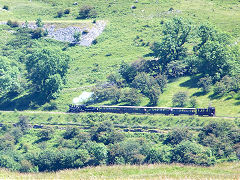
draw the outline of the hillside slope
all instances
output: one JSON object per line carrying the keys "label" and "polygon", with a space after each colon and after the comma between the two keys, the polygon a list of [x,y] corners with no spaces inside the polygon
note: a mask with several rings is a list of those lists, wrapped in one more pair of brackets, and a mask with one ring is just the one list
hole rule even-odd
{"label": "hillside slope", "polygon": [[[73,59],[70,64],[70,68],[67,75],[67,83],[57,99],[51,101],[57,104],[58,111],[66,111],[67,105],[71,103],[73,98],[81,94],[83,90],[91,91],[91,86],[100,82],[105,81],[107,76],[112,72],[117,71],[121,62],[132,62],[145,56],[151,52],[148,45],[155,41],[159,41],[161,37],[162,23],[173,17],[178,16],[189,18],[197,25],[203,22],[208,22],[214,25],[219,29],[233,36],[235,43],[239,43],[240,25],[240,9],[238,0],[223,1],[217,0],[183,0],[179,1],[173,0],[168,1],[162,0],[141,0],[136,2],[131,0],[109,1],[102,0],[96,1],[92,0],[88,1],[61,0],[57,1],[23,0],[5,0],[1,3],[9,6],[9,10],[0,10],[0,21],[15,20],[22,22],[28,21],[31,22],[39,18],[46,22],[52,23],[56,22],[66,26],[71,23],[86,22],[92,22],[92,20],[81,20],[77,19],[79,9],[84,5],[89,5],[94,7],[98,13],[97,20],[103,20],[107,22],[105,30],[97,39],[97,44],[88,47],[76,46],[66,48],[65,52]],[[210,104],[217,107],[217,115],[232,116],[240,116],[240,106],[238,94],[233,97],[226,97],[215,99],[210,97],[212,93],[205,95],[198,95],[200,90],[191,85],[196,82],[190,80],[190,77],[180,78],[169,84],[168,89],[161,95],[158,106],[171,106],[171,99],[173,94],[178,91],[187,91],[190,96],[195,94],[200,107],[205,107]],[[22,94],[9,102],[11,103],[3,104],[2,109],[29,109],[28,105],[23,105],[26,99]],[[54,47],[63,48],[67,45],[63,43],[42,39],[36,41],[38,47],[45,47],[49,48]],[[14,37],[10,29],[2,28],[0,35],[3,43],[2,48],[2,54],[5,51],[3,47]],[[57,12],[69,8],[71,12],[69,15],[65,15],[61,18],[56,18]],[[9,57],[15,60],[19,55],[13,56]],[[79,5],[72,5],[77,1]],[[136,40],[137,35],[141,41]],[[142,102],[145,106],[148,102]],[[144,57],[147,59],[153,58],[151,57]],[[130,8],[133,6],[137,8]]]}

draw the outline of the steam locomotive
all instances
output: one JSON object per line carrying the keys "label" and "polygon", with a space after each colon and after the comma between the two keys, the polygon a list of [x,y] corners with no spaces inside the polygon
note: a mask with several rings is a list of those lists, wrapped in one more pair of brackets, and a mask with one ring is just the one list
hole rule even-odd
{"label": "steam locomotive", "polygon": [[152,107],[132,106],[103,106],[95,107],[83,105],[74,105],[70,104],[68,112],[71,113],[90,112],[115,113],[132,113],[149,114],[153,114],[176,115],[189,115],[208,116],[215,116],[215,109],[214,107],[202,108],[186,108],[166,107]]}

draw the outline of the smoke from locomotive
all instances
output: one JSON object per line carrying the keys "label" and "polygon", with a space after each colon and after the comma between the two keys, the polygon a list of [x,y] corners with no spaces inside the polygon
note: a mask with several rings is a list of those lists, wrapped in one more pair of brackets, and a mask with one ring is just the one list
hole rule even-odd
{"label": "smoke from locomotive", "polygon": [[94,92],[87,92],[85,91],[78,97],[73,98],[73,104],[80,105],[78,104],[82,104],[88,101],[92,97],[93,93]]}

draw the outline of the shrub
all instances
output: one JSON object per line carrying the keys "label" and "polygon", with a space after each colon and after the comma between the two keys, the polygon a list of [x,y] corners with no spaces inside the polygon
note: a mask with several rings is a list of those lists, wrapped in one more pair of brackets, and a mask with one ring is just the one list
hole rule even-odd
{"label": "shrub", "polygon": [[5,5],[4,4],[3,9],[8,10],[9,10],[9,6],[7,5]]}
{"label": "shrub", "polygon": [[123,91],[121,99],[121,102],[124,102],[129,105],[139,105],[139,104],[141,101],[141,95],[138,91],[137,89],[132,88],[124,91]]}
{"label": "shrub", "polygon": [[70,9],[65,9],[64,12],[64,14],[70,14]]}
{"label": "shrub", "polygon": [[46,31],[42,28],[38,28],[36,29],[35,29],[31,31],[31,35],[33,39],[37,39],[42,37],[47,36],[47,31]]}
{"label": "shrub", "polygon": [[81,37],[81,33],[79,32],[75,32],[73,36],[74,40],[75,45],[76,44],[80,42]]}
{"label": "shrub", "polygon": [[91,141],[86,144],[86,148],[88,151],[91,158],[91,160],[89,162],[90,165],[99,165],[106,164],[107,160],[107,152],[108,154],[107,148],[104,144],[100,143],[97,143]]}
{"label": "shrub", "polygon": [[168,146],[160,146],[162,147],[157,146],[153,146],[147,153],[147,155],[145,161],[147,163],[155,164],[156,163],[170,163],[172,158],[172,149]]}
{"label": "shrub", "polygon": [[182,142],[183,141],[192,140],[193,134],[189,132],[190,131],[186,128],[176,128],[174,129],[168,133],[166,139],[164,140],[164,144],[176,145]]}
{"label": "shrub", "polygon": [[171,61],[171,62],[167,64],[167,75],[170,77],[178,77],[182,76],[186,74],[188,69],[187,66],[187,64],[183,61],[177,60],[179,61]]}
{"label": "shrub", "polygon": [[41,28],[42,26],[43,28],[44,24],[41,19],[42,18],[38,18],[37,20],[36,18],[36,23],[37,27]]}
{"label": "shrub", "polygon": [[172,161],[186,164],[192,164],[208,166],[213,165],[217,162],[216,161],[210,149],[204,147],[199,144],[189,141],[182,141],[181,143],[176,146],[173,150],[173,154]]}
{"label": "shrub", "polygon": [[165,75],[160,74],[156,76],[155,79],[159,86],[161,91],[162,94],[167,85],[168,80],[166,75]]}
{"label": "shrub", "polygon": [[13,28],[18,27],[19,27],[19,23],[17,21],[13,21],[9,20],[7,21],[7,25]]}
{"label": "shrub", "polygon": [[179,107],[183,107],[186,106],[188,100],[188,96],[186,92],[179,92],[175,94],[174,95],[172,99],[172,102],[173,106]]}
{"label": "shrub", "polygon": [[63,16],[64,12],[61,10],[57,12],[57,16],[55,17],[61,18]]}
{"label": "shrub", "polygon": [[237,78],[233,78],[228,76],[224,76],[220,81],[216,83],[214,89],[214,93],[222,96],[223,95],[226,93],[230,92],[236,90],[234,91],[238,91],[238,83],[236,79]]}
{"label": "shrub", "polygon": [[74,127],[72,128],[73,127],[68,127],[64,133],[63,134],[64,139],[69,139],[73,138],[79,134],[79,129]]}
{"label": "shrub", "polygon": [[119,73],[122,77],[127,83],[131,83],[134,79],[137,74],[137,71],[135,67],[131,66],[127,63],[123,61],[120,66],[119,71]]}
{"label": "shrub", "polygon": [[189,103],[192,108],[196,108],[198,105],[196,98],[192,97],[191,99],[190,97]]}
{"label": "shrub", "polygon": [[80,9],[79,13],[79,17],[77,18],[81,19],[94,18],[97,16],[97,13],[95,9],[93,8],[95,7],[89,6],[84,6]]}
{"label": "shrub", "polygon": [[45,141],[50,140],[53,136],[54,132],[51,128],[49,129],[45,129],[41,130],[38,134],[38,138],[39,137],[41,141]]}
{"label": "shrub", "polygon": [[200,79],[199,80],[197,84],[202,90],[205,94],[206,93],[210,92],[211,88],[212,84],[213,86],[212,82],[212,78],[209,76],[205,76],[207,77],[204,77]]}

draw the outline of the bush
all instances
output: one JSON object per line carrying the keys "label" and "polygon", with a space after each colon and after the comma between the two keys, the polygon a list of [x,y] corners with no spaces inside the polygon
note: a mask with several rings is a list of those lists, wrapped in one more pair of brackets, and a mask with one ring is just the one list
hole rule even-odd
{"label": "bush", "polygon": [[31,31],[31,35],[33,39],[37,39],[42,37],[47,36],[48,32],[47,34],[47,31],[42,28],[39,28],[35,29]]}
{"label": "bush", "polygon": [[186,128],[178,128],[174,129],[168,133],[165,140],[164,139],[164,144],[176,145],[182,142],[183,141],[192,140],[193,134],[189,132],[190,131]]}
{"label": "bush", "polygon": [[216,161],[210,149],[204,147],[199,144],[189,141],[182,141],[181,143],[176,146],[173,150],[173,154],[172,161],[186,164],[192,164],[208,166],[213,165],[217,162]]}
{"label": "bush", "polygon": [[42,18],[38,18],[37,20],[36,18],[36,23],[37,27],[41,28],[45,25],[44,24],[41,19]]}
{"label": "bush", "polygon": [[9,10],[9,6],[7,5],[5,5],[4,4],[3,9],[8,10]]}
{"label": "bush", "polygon": [[125,102],[128,105],[139,105],[139,104],[141,101],[141,95],[136,89],[132,88],[124,91],[123,91],[121,99],[121,102]]}
{"label": "bush", "polygon": [[183,61],[177,60],[179,61],[171,61],[171,62],[167,64],[167,75],[170,77],[178,77],[182,76],[186,74],[188,69],[187,66],[187,64]]}
{"label": "bush", "polygon": [[217,159],[227,158],[228,159],[234,157],[236,158],[236,153],[233,148],[233,144],[236,144],[240,142],[240,131],[236,131],[236,127],[231,123],[226,121],[218,122],[215,121],[211,122],[207,125],[203,127],[199,134],[199,143],[205,146],[207,146],[211,148],[213,152]]}
{"label": "bush", "polygon": [[63,134],[64,139],[71,139],[78,135],[79,133],[79,129],[74,127],[72,128],[73,127],[68,127],[64,133]]}
{"label": "bush", "polygon": [[61,10],[57,12],[57,16],[55,17],[61,18],[63,16],[64,12]]}
{"label": "bush", "polygon": [[212,78],[209,76],[205,76],[207,77],[204,77],[200,79],[199,80],[197,84],[199,87],[200,88],[201,88],[204,93],[206,93],[210,92],[211,88],[212,84],[213,86],[212,82]]}
{"label": "bush", "polygon": [[160,74],[156,76],[155,79],[160,88],[161,92],[162,94],[167,85],[168,81],[167,76],[165,75]]}
{"label": "bush", "polygon": [[64,14],[70,14],[70,9],[65,9],[64,12]]}
{"label": "bush", "polygon": [[168,146],[164,146],[158,147],[160,146],[156,146],[152,147],[148,152],[145,160],[146,163],[156,164],[154,163],[170,163],[172,158],[172,149]]}
{"label": "bush", "polygon": [[74,40],[75,45],[76,44],[80,42],[81,37],[81,33],[79,32],[75,32],[73,36]]}
{"label": "bush", "polygon": [[223,96],[223,95],[227,93],[236,90],[234,91],[238,91],[238,83],[236,79],[228,76],[224,76],[220,81],[215,84],[214,91],[215,94]]}
{"label": "bush", "polygon": [[84,6],[80,9],[79,13],[79,17],[77,18],[81,19],[94,18],[97,16],[97,13],[95,9],[93,8],[95,7],[89,6]]}
{"label": "bush", "polygon": [[17,21],[13,21],[9,20],[7,21],[7,25],[13,28],[18,27],[19,27],[19,23]]}
{"label": "bush", "polygon": [[101,102],[107,100],[111,100],[112,103],[118,103],[120,101],[121,95],[121,88],[120,90],[117,86],[113,85],[108,85],[101,87],[102,86],[98,86],[94,87],[92,91],[94,92],[93,97],[94,101],[99,102]]}
{"label": "bush", "polygon": [[49,129],[45,129],[41,130],[38,134],[38,138],[39,137],[41,141],[45,141],[50,140],[53,136],[54,132],[50,127]]}
{"label": "bush", "polygon": [[198,105],[196,98],[192,97],[191,99],[190,97],[189,103],[192,108],[196,108]]}
{"label": "bush", "polygon": [[186,106],[188,100],[188,96],[186,92],[179,92],[175,94],[174,95],[172,99],[172,102],[173,106],[179,107],[183,107]]}

